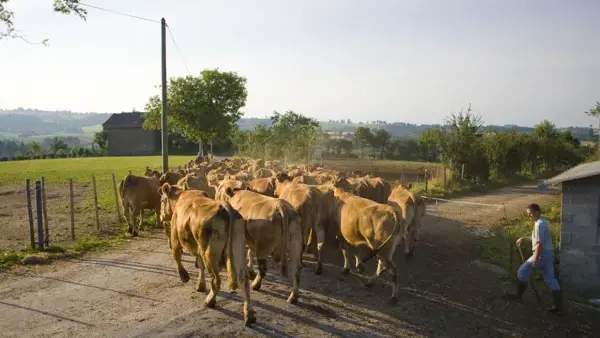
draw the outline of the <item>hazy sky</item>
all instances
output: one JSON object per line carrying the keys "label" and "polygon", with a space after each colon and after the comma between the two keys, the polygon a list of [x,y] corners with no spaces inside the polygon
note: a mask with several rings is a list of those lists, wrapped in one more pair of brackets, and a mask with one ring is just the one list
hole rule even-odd
{"label": "hazy sky", "polygon": [[[375,119],[416,123],[439,123],[451,111],[457,111],[471,103],[475,112],[482,114],[486,123],[533,125],[546,118],[561,126],[577,125],[587,126],[598,122],[582,113],[600,100],[600,19],[600,0],[561,1],[547,0],[451,0],[427,1],[377,0],[369,1],[347,0],[300,1],[244,0],[197,1],[191,0],[89,0],[89,4],[158,20],[165,16],[190,71],[195,74],[206,68],[236,71],[248,79],[248,101],[244,109],[246,117],[261,117],[289,109],[323,120],[348,118],[362,121]],[[30,45],[18,39],[0,41],[0,108],[24,107],[57,110],[112,112],[143,110],[148,97],[159,92],[155,86],[160,84],[160,25],[89,8],[88,21],[52,12],[52,0],[10,0],[6,7],[15,12],[14,24],[32,40],[49,39],[49,46]],[[188,73],[170,38],[168,44],[168,76],[183,76]]]}

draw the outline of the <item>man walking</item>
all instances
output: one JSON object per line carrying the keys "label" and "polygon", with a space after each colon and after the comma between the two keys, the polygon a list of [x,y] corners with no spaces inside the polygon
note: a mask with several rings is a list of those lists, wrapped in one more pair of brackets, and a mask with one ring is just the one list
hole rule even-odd
{"label": "man walking", "polygon": [[[527,214],[534,223],[534,225],[531,237],[533,255],[519,267],[517,276],[518,280],[517,285],[517,292],[512,294],[507,294],[507,298],[511,300],[521,300],[524,293],[527,287],[529,278],[533,268],[537,268],[543,275],[545,283],[549,286],[552,291],[554,302],[554,307],[548,308],[549,312],[559,315],[563,314],[562,292],[554,273],[554,250],[549,225],[547,221],[541,216],[541,210],[538,204],[533,203],[527,206]],[[526,237],[521,237],[516,242],[517,248],[521,246]]]}

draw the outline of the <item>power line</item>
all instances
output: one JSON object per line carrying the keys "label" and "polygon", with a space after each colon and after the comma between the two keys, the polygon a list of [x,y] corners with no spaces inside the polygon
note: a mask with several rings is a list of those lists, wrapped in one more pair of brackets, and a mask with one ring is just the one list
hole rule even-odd
{"label": "power line", "polygon": [[137,19],[151,22],[160,24],[162,22],[155,20],[138,16],[125,13],[109,9],[96,6],[83,3],[79,3],[79,5],[88,7],[108,12]]}
{"label": "power line", "polygon": [[191,72],[190,72],[188,67],[182,54],[177,44],[170,28],[168,24],[166,26],[168,30],[169,34],[174,45],[189,75],[192,76]]}

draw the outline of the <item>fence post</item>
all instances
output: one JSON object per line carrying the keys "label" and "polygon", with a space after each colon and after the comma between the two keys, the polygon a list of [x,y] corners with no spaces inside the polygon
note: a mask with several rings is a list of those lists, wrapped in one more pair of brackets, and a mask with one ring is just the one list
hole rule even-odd
{"label": "fence post", "polygon": [[26,187],[27,209],[29,223],[30,241],[31,248],[34,249],[36,245],[35,240],[35,233],[33,221],[33,214],[32,209],[31,194],[30,179],[26,179]]}
{"label": "fence post", "polygon": [[44,250],[44,239],[43,216],[42,198],[41,189],[41,183],[38,179],[35,183],[36,207],[37,221],[38,243],[38,250]]}
{"label": "fence post", "polygon": [[97,230],[100,230],[99,214],[98,207],[97,192],[97,188],[95,176],[92,176],[93,194],[94,200],[95,218],[96,222]]}
{"label": "fence post", "polygon": [[445,188],[447,185],[446,167],[444,165],[443,168],[443,182]]}
{"label": "fence post", "polygon": [[49,247],[49,230],[47,212],[47,203],[45,185],[45,179],[42,175],[41,180],[42,206],[43,215],[44,231],[45,235],[44,237],[45,247]]}
{"label": "fence post", "polygon": [[464,180],[464,168],[465,170],[464,162],[461,167],[461,180]]}
{"label": "fence post", "polygon": [[424,171],[425,187],[425,193],[428,193],[428,181],[429,179],[428,175],[428,171],[426,168]]}
{"label": "fence post", "polygon": [[128,172],[129,175],[132,175],[132,171],[130,169]]}
{"label": "fence post", "polygon": [[112,180],[115,197],[117,221],[117,224],[120,224],[121,218],[120,212],[118,195],[116,181],[115,175],[113,172],[112,176]]}
{"label": "fence post", "polygon": [[71,230],[71,237],[74,242],[76,238],[75,234],[75,230],[74,209],[74,205],[73,186],[73,182],[72,178],[69,178],[69,190],[70,206],[70,210]]}

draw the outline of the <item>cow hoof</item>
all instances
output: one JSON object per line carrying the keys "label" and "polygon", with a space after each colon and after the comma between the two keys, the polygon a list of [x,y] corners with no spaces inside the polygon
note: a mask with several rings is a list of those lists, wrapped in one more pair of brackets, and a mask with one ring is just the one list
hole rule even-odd
{"label": "cow hoof", "polygon": [[130,226],[127,230],[127,232],[131,234],[132,233],[132,229]]}
{"label": "cow hoof", "polygon": [[321,275],[322,273],[322,265],[317,265],[316,269],[314,271],[315,275]]}
{"label": "cow hoof", "polygon": [[247,272],[249,279],[253,279],[252,280],[256,278],[256,272],[250,269],[248,269]]}
{"label": "cow hoof", "polygon": [[206,284],[204,283],[198,283],[196,287],[196,291],[199,292],[206,293]]}
{"label": "cow hoof", "polygon": [[138,232],[137,231],[133,231],[132,234],[133,237],[137,237],[138,236]]}
{"label": "cow hoof", "polygon": [[389,305],[395,305],[397,303],[398,299],[398,297],[396,296],[389,298],[386,303]]}
{"label": "cow hoof", "polygon": [[365,270],[364,266],[363,265],[359,265],[358,267],[357,265],[357,269],[356,267],[358,273],[361,274],[363,274]]}
{"label": "cow hoof", "polygon": [[179,271],[179,275],[181,280],[183,283],[187,283],[190,279],[189,273],[185,270],[184,271],[183,269]]}
{"label": "cow hoof", "polygon": [[245,317],[244,325],[247,327],[250,327],[251,325],[256,323],[256,318],[254,312],[249,312]]}
{"label": "cow hoof", "polygon": [[372,288],[374,286],[374,282],[370,280],[369,280],[363,284],[365,288]]}
{"label": "cow hoof", "polygon": [[297,304],[298,302],[298,296],[294,294],[292,296],[291,294],[287,300],[288,303],[291,304]]}
{"label": "cow hoof", "polygon": [[205,307],[210,308],[214,308],[216,304],[216,300],[215,297],[213,297],[209,299],[206,299],[204,303]]}
{"label": "cow hoof", "polygon": [[345,268],[342,270],[342,274],[346,275],[350,273],[350,269],[349,268]]}
{"label": "cow hoof", "polygon": [[406,253],[405,256],[405,261],[408,262],[412,261],[412,259],[414,255],[414,253],[410,252],[412,253]]}
{"label": "cow hoof", "polygon": [[252,283],[251,288],[256,291],[260,290],[261,286],[261,283]]}

